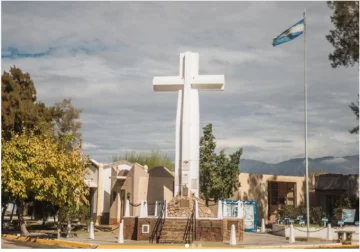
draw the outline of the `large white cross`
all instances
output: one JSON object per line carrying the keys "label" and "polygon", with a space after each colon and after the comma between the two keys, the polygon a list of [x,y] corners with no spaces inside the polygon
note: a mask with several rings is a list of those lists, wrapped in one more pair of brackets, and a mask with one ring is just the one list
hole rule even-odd
{"label": "large white cross", "polygon": [[220,91],[224,90],[224,75],[199,75],[199,57],[198,53],[186,52],[180,54],[180,76],[153,77],[153,91],[178,91],[178,100],[176,122],[176,142],[175,165],[175,181],[174,196],[180,193],[185,184],[190,192],[199,198],[199,143],[200,139],[199,114],[199,99],[198,90],[215,90]]}

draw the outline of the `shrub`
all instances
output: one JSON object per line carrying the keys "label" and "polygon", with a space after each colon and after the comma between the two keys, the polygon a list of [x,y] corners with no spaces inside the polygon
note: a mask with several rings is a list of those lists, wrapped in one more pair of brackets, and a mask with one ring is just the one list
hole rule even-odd
{"label": "shrub", "polygon": [[310,212],[310,219],[311,223],[316,223],[320,225],[322,225],[322,219],[325,215],[326,214],[322,209],[321,207],[311,207]]}
{"label": "shrub", "polygon": [[333,215],[336,220],[342,220],[342,217],[343,209],[358,209],[359,205],[359,198],[343,196],[341,198],[334,203],[335,207],[333,211]]}
{"label": "shrub", "polygon": [[299,214],[298,210],[295,206],[291,205],[282,205],[278,210],[278,212],[280,216],[282,219],[286,217],[293,218],[291,219],[296,219],[296,218]]}
{"label": "shrub", "polygon": [[[285,206],[281,206],[278,210],[280,218],[284,219],[282,218],[288,217],[294,219],[296,219],[299,215],[303,215],[305,217],[302,219],[306,221],[306,208],[305,206],[301,206],[295,207],[291,205],[283,205]],[[320,225],[322,225],[322,219],[325,215],[325,212],[323,212],[321,207],[311,207],[310,210],[310,222],[312,223],[316,223]]]}

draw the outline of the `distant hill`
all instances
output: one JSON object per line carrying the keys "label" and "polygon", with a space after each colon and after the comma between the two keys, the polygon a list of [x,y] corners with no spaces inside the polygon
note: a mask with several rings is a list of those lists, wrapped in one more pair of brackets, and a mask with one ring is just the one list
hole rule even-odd
{"label": "distant hill", "polygon": [[[275,164],[270,164],[263,162],[255,160],[247,159],[240,159],[240,172],[258,174],[282,175],[295,176],[301,176],[305,175],[305,165],[304,158],[295,158],[297,159],[292,159]],[[330,156],[312,159],[310,158],[308,159],[309,165],[309,172],[318,172],[321,170],[328,173],[347,174],[359,174],[359,155],[353,155],[355,156],[334,157]]]}

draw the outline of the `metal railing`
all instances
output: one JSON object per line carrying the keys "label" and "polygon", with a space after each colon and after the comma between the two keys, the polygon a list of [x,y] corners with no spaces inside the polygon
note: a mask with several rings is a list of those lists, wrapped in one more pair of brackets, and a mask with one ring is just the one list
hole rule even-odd
{"label": "metal railing", "polygon": [[164,222],[165,222],[165,216],[166,204],[164,201],[164,204],[162,204],[161,210],[154,227],[151,235],[149,238],[149,243],[153,243],[155,239],[156,244],[157,243],[159,243],[159,241]]}
{"label": "metal railing", "polygon": [[197,211],[195,201],[194,201],[193,205],[193,209],[191,214],[187,222],[186,228],[184,233],[183,240],[188,244],[189,244],[196,239],[196,216],[195,211]]}

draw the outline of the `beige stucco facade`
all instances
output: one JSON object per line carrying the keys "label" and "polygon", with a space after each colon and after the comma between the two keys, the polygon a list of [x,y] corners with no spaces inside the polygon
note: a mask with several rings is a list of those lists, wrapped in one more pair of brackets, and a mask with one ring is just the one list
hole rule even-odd
{"label": "beige stucco facade", "polygon": [[231,199],[248,200],[252,200],[257,201],[258,207],[258,218],[260,221],[263,217],[266,223],[273,222],[276,217],[276,215],[279,202],[272,204],[273,199],[275,195],[270,193],[276,189],[271,189],[272,182],[276,182],[277,186],[278,200],[284,200],[287,204],[291,204],[297,206],[305,204],[305,177],[301,176],[282,176],[262,174],[258,174],[240,173],[239,178],[240,186]]}
{"label": "beige stucco facade", "polygon": [[149,173],[148,193],[147,197],[147,201],[150,203],[148,207],[148,211],[149,215],[155,215],[155,205],[153,204],[157,201],[161,201],[165,200],[168,202],[172,200],[174,192],[174,174],[165,167],[160,166],[152,169]]}
{"label": "beige stucco facade", "polygon": [[[128,199],[130,203],[130,207],[129,212],[130,216],[140,216],[140,204],[142,200],[146,200],[148,203],[148,215],[155,215],[155,208],[154,204],[156,201],[171,200],[173,196],[174,176],[166,167],[156,167],[148,171],[147,167],[136,163],[135,164],[131,164],[125,161],[119,161],[113,165],[110,178],[111,182],[111,192],[110,207],[109,224],[115,224],[120,222],[124,215],[126,200]],[[132,165],[130,169],[129,168]]]}
{"label": "beige stucco facade", "polygon": [[[96,220],[101,224],[115,224],[120,222],[125,212],[125,203],[128,198],[130,202],[130,216],[140,216],[140,204],[142,200],[147,200],[148,204],[148,215],[155,215],[155,209],[154,202],[166,200],[169,202],[173,198],[174,186],[174,174],[165,167],[156,167],[148,171],[147,167],[136,163],[134,164],[125,161],[113,162],[115,163],[97,165],[98,171],[96,172],[98,185],[92,187],[92,213]],[[263,174],[240,173],[239,178],[240,186],[230,199],[237,200],[252,200],[257,201],[258,209],[258,220],[264,219],[266,223],[273,223],[276,219],[278,207],[283,204],[290,205],[297,207],[301,205],[305,206],[305,176],[282,176]],[[324,204],[319,197],[315,197],[315,176],[309,182],[310,206],[320,205]],[[349,188],[356,187],[358,192],[358,177],[353,181],[347,182]],[[216,214],[217,210],[217,203],[213,202],[210,206],[211,210]],[[107,215],[107,218],[102,218]]]}
{"label": "beige stucco facade", "polygon": [[89,193],[88,198],[90,210],[90,216],[92,220],[96,220],[97,207],[97,203],[98,195],[97,197],[98,189],[98,167],[95,163],[91,163],[90,166],[87,167],[85,171],[85,183],[88,185],[89,189]]}

